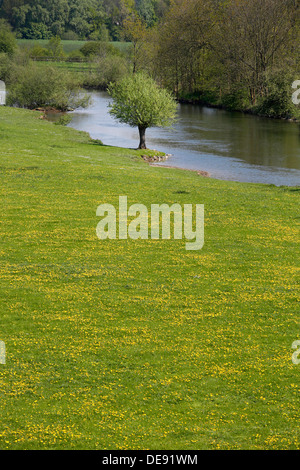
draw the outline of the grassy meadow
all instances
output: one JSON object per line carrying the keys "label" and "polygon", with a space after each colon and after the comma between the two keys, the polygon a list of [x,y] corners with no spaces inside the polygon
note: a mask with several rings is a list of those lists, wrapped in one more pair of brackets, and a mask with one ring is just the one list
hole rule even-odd
{"label": "grassy meadow", "polygon": [[[41,120],[39,112],[0,107],[0,149],[1,207],[0,284],[1,308],[0,340],[6,344],[6,364],[0,364],[0,449],[11,449],[294,449],[300,449],[299,420],[300,367],[292,363],[292,342],[300,338],[297,275],[299,252],[299,188],[220,181],[200,176],[195,172],[151,166],[142,160],[139,151],[99,145],[86,134]],[[128,195],[128,204],[199,204],[205,204],[205,245],[201,251],[185,251],[185,240],[99,240],[96,235],[98,204],[109,203],[118,207],[119,195]]]}
{"label": "grassy meadow", "polygon": [[[30,48],[34,46],[38,45],[42,47],[46,47],[50,40],[46,39],[18,39],[17,42],[20,47],[25,48]],[[63,47],[64,52],[67,54],[76,50],[78,50],[87,42],[83,40],[62,40],[61,43]]]}
{"label": "grassy meadow", "polygon": [[[44,48],[46,48],[50,40],[42,39],[17,39],[17,43],[21,48],[25,49],[29,49],[33,47],[38,45]],[[80,50],[81,47],[85,45],[87,41],[81,40],[61,40],[61,45],[62,43],[64,53],[67,54]],[[126,52],[131,45],[129,42],[119,41],[114,41],[110,43],[117,48],[122,52]]]}

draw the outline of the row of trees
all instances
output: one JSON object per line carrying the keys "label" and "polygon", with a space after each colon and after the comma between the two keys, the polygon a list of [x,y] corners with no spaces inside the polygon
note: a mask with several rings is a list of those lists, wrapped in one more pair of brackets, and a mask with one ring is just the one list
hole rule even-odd
{"label": "row of trees", "polygon": [[129,11],[135,9],[146,24],[152,26],[157,23],[169,6],[169,0],[0,0],[0,17],[6,19],[20,38],[35,39],[49,39],[52,35],[67,39],[92,39],[103,40],[109,38],[113,40],[119,40],[122,36],[122,21]]}
{"label": "row of trees", "polygon": [[135,32],[137,53],[135,59],[135,69],[146,69],[165,86],[174,92],[178,97],[197,98],[205,102],[213,103],[235,109],[249,109],[269,115],[293,115],[297,112],[291,101],[291,85],[294,80],[299,78],[300,61],[299,8],[298,0],[171,0],[171,6],[159,27],[146,30],[141,27],[139,35]]}

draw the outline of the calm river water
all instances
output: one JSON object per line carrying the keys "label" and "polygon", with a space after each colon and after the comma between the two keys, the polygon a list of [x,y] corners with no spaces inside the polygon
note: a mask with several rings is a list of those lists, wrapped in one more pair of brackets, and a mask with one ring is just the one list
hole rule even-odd
{"label": "calm river water", "polygon": [[[295,123],[256,117],[236,112],[229,112],[196,105],[180,104],[178,108],[178,120],[172,129],[149,128],[146,133],[146,140],[148,148],[159,150],[171,155],[167,161],[160,164],[183,168],[207,171],[213,178],[245,182],[255,182],[279,185],[295,186],[300,184],[300,125]],[[138,130],[119,123],[110,116],[108,105],[110,98],[105,92],[92,92],[92,104],[86,109],[80,109],[73,112],[70,127],[88,132],[92,138],[101,140],[105,145],[109,145],[132,148],[137,148],[139,140]]]}

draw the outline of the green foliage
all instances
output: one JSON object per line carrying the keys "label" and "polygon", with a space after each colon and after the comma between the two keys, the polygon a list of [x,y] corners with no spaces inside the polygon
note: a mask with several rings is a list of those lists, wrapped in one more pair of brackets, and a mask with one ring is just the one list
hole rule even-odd
{"label": "green foliage", "polygon": [[110,82],[114,83],[120,81],[129,71],[129,64],[124,52],[121,51],[121,44],[117,47],[110,43],[98,41],[93,41],[85,43],[82,48],[81,46],[80,52],[89,62],[92,67],[91,71],[84,75],[83,83],[85,87],[102,89],[106,89]]}
{"label": "green foliage", "polygon": [[2,80],[6,81],[8,76],[11,64],[11,61],[8,55],[4,53],[0,53],[0,80]]}
{"label": "green foliage", "polygon": [[210,0],[177,0],[171,3],[171,7],[165,16],[163,26],[156,29],[152,35],[148,34],[141,52],[143,58],[147,57],[147,66],[151,73],[179,97],[189,95],[198,94],[200,99],[211,92],[213,96],[212,104],[218,104],[229,109],[247,110],[256,111],[272,117],[297,115],[297,111],[291,100],[291,84],[283,80],[287,70],[291,70],[294,79],[299,77],[299,63],[300,49],[299,8],[294,0],[229,0],[225,2]]}
{"label": "green foliage", "polygon": [[53,123],[56,125],[67,126],[72,120],[72,116],[68,114],[63,114],[58,120]]}
{"label": "green foliage", "polygon": [[86,57],[98,56],[103,57],[116,55],[120,55],[120,49],[119,49],[112,44],[107,42],[99,41],[89,41],[91,42],[87,42],[80,48],[80,52]]}
{"label": "green foliage", "polygon": [[245,91],[242,87],[242,89],[238,89],[230,91],[229,93],[225,93],[219,100],[218,103],[222,106],[229,110],[241,110],[245,108],[245,103],[247,103],[247,100]]}
{"label": "green foliage", "polygon": [[78,40],[78,36],[75,32],[71,30],[66,30],[68,31],[63,32],[61,36],[62,38],[62,40],[73,41],[74,41]]}
{"label": "green foliage", "polygon": [[37,39],[48,39],[52,36],[47,26],[42,23],[38,23],[40,24],[31,24],[30,27],[20,29],[20,32],[24,38]]}
{"label": "green foliage", "polygon": [[12,56],[16,49],[17,43],[16,45],[16,40],[15,35],[11,32],[11,28],[10,27],[5,21],[0,19],[0,53],[5,53]]}
{"label": "green foliage", "polygon": [[155,11],[155,2],[152,0],[136,0],[136,5],[137,11],[140,17],[144,20],[148,27],[152,26],[156,23],[157,19]]}
{"label": "green foliage", "polygon": [[291,101],[292,90],[291,86],[296,77],[291,72],[275,71],[275,72],[266,74],[265,79],[265,85],[266,91],[265,95],[261,97],[257,106],[256,107],[256,111],[260,114],[270,117],[281,118],[286,118],[288,119],[293,117],[300,118],[300,108]]}
{"label": "green foliage", "polygon": [[51,56],[56,58],[60,58],[64,57],[65,54],[64,53],[63,46],[61,40],[59,36],[53,36],[49,41],[48,45],[47,43],[47,48],[50,52]]}
{"label": "green foliage", "polygon": [[101,25],[96,29],[89,35],[89,40],[101,41],[104,42],[109,41],[110,37],[110,35],[107,27],[104,23],[103,25]]}
{"label": "green foliage", "polygon": [[31,58],[40,58],[49,57],[51,54],[48,48],[45,48],[37,44],[30,48],[29,50],[29,54]]}
{"label": "green foliage", "polygon": [[98,41],[91,41],[86,43],[80,48],[80,52],[84,55],[82,56],[89,57],[98,54],[100,49],[100,42]]}
{"label": "green foliage", "polygon": [[109,85],[108,91],[114,102],[110,106],[110,114],[118,120],[133,127],[138,127],[140,132],[140,148],[146,148],[145,137],[145,130],[150,127],[167,127],[171,125],[176,116],[177,105],[171,94],[164,89],[160,88],[152,78],[142,73],[138,73],[126,77],[119,83]]}
{"label": "green foliage", "polygon": [[115,55],[110,56],[99,56],[93,64],[93,69],[90,71],[84,74],[83,82],[84,86],[88,88],[101,89],[106,89],[110,83],[116,83],[121,81],[129,72],[129,66],[127,61],[123,56]]}
{"label": "green foliage", "polygon": [[128,64],[125,58],[117,55],[111,55],[113,56],[100,57],[97,62],[97,66],[96,70],[97,78],[102,85],[102,87],[107,87],[111,83],[118,83],[128,74],[129,70]]}
{"label": "green foliage", "polygon": [[175,118],[176,114],[177,104],[170,94],[166,90],[161,88],[148,76],[140,73],[125,77],[119,84],[111,84],[108,91],[113,100],[109,113],[121,122],[128,124],[133,127],[142,126],[146,128],[151,127],[167,127],[171,125]]}
{"label": "green foliage", "polygon": [[71,62],[73,61],[84,60],[85,58],[85,57],[80,50],[72,50],[68,55],[67,60]]}
{"label": "green foliage", "polygon": [[33,109],[39,107],[53,107],[64,111],[82,106],[86,106],[88,102],[86,95],[81,93],[76,82],[71,77],[69,74],[60,70],[55,67],[50,67],[46,69],[35,64],[30,63],[29,65],[17,65],[13,64],[8,75],[8,87],[9,91],[7,103],[9,105]]}
{"label": "green foliage", "polygon": [[[104,41],[109,40],[120,40],[124,15],[123,0],[38,0],[34,1],[26,0],[1,0],[0,5],[0,18],[3,14],[20,38],[33,39],[48,39],[52,36],[58,35],[64,39],[74,40],[79,38]],[[152,26],[164,13],[168,7],[169,0],[137,0],[132,2],[132,8],[137,10],[148,26]]]}

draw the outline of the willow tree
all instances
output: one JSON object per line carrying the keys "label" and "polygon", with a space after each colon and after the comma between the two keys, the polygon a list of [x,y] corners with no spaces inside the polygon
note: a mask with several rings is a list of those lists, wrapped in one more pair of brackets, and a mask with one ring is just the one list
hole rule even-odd
{"label": "willow tree", "polygon": [[109,104],[111,115],[121,122],[129,125],[132,127],[138,127],[140,139],[139,149],[146,149],[146,138],[145,140],[146,129],[152,127],[170,127],[176,117],[177,103],[168,91],[159,87],[153,79],[142,73],[136,73],[131,76],[125,77],[121,82],[109,85],[108,92],[114,101]]}

